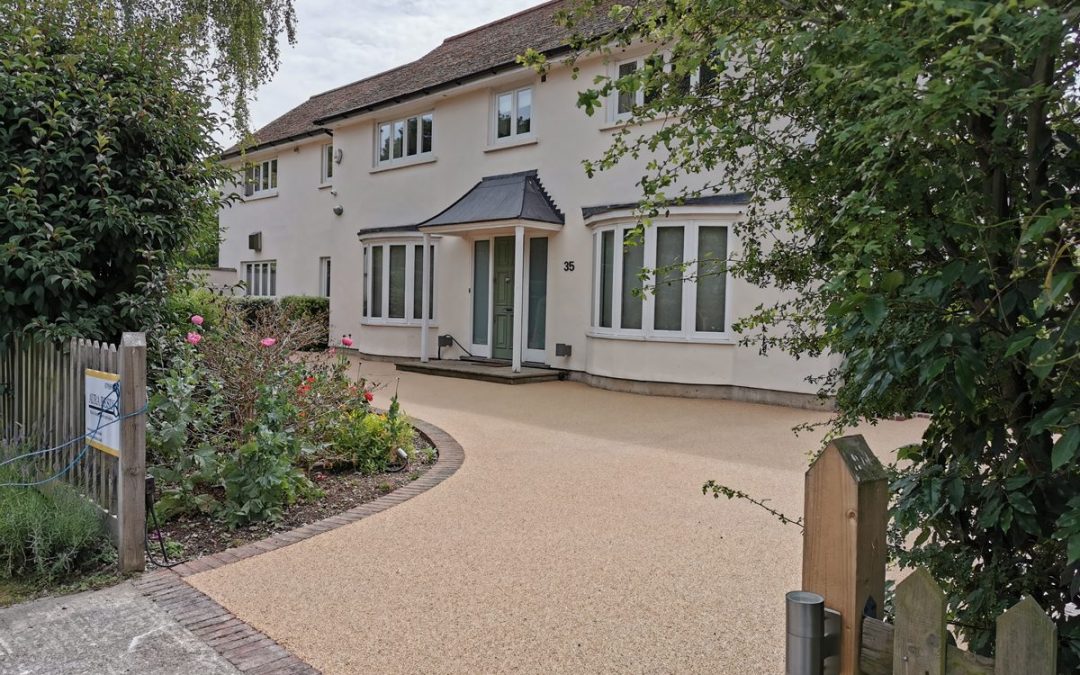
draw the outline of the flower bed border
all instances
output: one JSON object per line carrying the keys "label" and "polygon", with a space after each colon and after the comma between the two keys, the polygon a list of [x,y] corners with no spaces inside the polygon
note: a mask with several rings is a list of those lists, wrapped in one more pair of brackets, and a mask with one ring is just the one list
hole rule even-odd
{"label": "flower bed border", "polygon": [[320,672],[293,655],[269,637],[235,616],[225,608],[187,582],[186,577],[285,547],[363,519],[388,509],[434,487],[454,474],[464,462],[464,453],[460,444],[442,429],[419,419],[411,418],[412,425],[439,451],[438,461],[420,478],[383,496],[334,516],[239,547],[226,550],[184,563],[172,569],[160,570],[145,574],[133,583],[137,589],[164,609],[177,621],[242,672],[252,675],[312,674]]}

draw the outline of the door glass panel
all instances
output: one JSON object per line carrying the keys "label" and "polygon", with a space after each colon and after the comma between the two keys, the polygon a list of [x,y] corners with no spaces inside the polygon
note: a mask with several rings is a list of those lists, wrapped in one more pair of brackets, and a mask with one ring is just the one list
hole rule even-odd
{"label": "door glass panel", "polygon": [[436,269],[435,246],[430,244],[429,264],[430,268],[429,285],[429,307],[428,318],[434,320],[434,315],[435,296],[434,293],[434,284]]}
{"label": "door glass panel", "polygon": [[644,266],[644,244],[635,240],[632,229],[624,234],[622,268],[621,327],[625,329],[640,329],[642,325],[642,299],[639,293],[634,293],[642,288],[642,282],[639,276]]}
{"label": "door glass panel", "polygon": [[548,238],[532,238],[529,243],[529,284],[528,307],[528,328],[527,345],[529,349],[541,350],[545,348],[546,314],[546,295]]}
{"label": "door glass panel", "polygon": [[389,253],[389,285],[388,318],[405,318],[406,256],[406,245],[391,245]]}
{"label": "door glass panel", "polygon": [[376,246],[371,249],[372,256],[371,269],[372,289],[370,301],[371,301],[371,317],[383,317],[383,266],[384,246]]}
{"label": "door glass panel", "polygon": [[413,311],[412,318],[419,320],[423,318],[422,303],[423,276],[423,245],[419,245],[411,247],[414,253],[413,303]]}
{"label": "door glass panel", "polygon": [[473,290],[473,344],[488,345],[488,331],[489,281],[488,272],[490,268],[490,241],[484,240],[474,242],[474,265],[472,286]]}
{"label": "door glass panel", "polygon": [[601,233],[601,268],[600,291],[600,316],[599,327],[612,327],[613,290],[614,274],[614,230],[609,230]]}
{"label": "door glass panel", "polygon": [[654,326],[656,330],[666,330],[677,331],[681,330],[682,318],[683,276],[681,268],[663,269],[683,263],[684,230],[682,227],[662,227],[657,229],[657,256],[656,265],[658,269],[655,290],[655,309]]}
{"label": "door glass panel", "polygon": [[725,323],[725,308],[727,241],[727,227],[699,227],[696,317],[696,330],[702,332],[724,332],[726,328]]}

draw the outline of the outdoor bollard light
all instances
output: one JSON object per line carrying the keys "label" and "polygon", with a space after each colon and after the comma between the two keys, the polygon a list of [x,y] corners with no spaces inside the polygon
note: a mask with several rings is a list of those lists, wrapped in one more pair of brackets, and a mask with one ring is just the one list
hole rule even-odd
{"label": "outdoor bollard light", "polygon": [[824,598],[819,594],[803,591],[793,591],[786,594],[786,675],[834,675],[839,672],[839,653],[840,614],[833,610],[827,610],[824,605]]}

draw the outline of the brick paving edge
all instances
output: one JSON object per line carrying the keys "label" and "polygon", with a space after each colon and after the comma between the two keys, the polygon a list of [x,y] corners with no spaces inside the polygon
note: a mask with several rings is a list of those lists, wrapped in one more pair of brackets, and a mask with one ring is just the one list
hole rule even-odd
{"label": "brick paving edge", "polygon": [[464,462],[464,453],[460,444],[442,429],[424,421],[412,418],[413,425],[439,453],[439,461],[421,477],[383,496],[336,515],[238,547],[186,562],[170,570],[159,570],[145,574],[132,582],[137,589],[239,670],[250,675],[317,675],[319,671],[302,661],[266,635],[238,618],[211,598],[188,583],[186,577],[294,544],[384,511],[433,488],[454,474]]}

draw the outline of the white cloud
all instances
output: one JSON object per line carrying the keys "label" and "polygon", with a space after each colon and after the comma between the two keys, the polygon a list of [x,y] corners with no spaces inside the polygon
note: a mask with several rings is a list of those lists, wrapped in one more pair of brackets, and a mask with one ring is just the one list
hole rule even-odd
{"label": "white cloud", "polygon": [[[257,129],[315,94],[373,75],[416,59],[440,44],[445,38],[539,4],[538,0],[297,0],[298,27],[296,47],[283,46],[280,68],[272,81],[260,89],[251,107],[253,129]],[[222,135],[221,141],[227,146],[232,141]]]}

